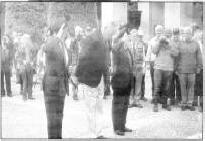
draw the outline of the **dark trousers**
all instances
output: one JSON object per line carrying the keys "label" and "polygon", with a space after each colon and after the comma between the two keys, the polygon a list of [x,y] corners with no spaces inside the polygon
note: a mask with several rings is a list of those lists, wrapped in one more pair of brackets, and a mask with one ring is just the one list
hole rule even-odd
{"label": "dark trousers", "polygon": [[[180,82],[179,77],[174,71],[170,86],[170,97],[172,101],[177,100],[179,103],[181,100],[181,95]],[[175,96],[176,93],[176,98]]]}
{"label": "dark trousers", "polygon": [[200,96],[200,104],[202,107],[203,103],[203,96],[202,98],[203,94],[203,70],[202,68],[199,74],[196,74],[196,78],[195,87],[194,92],[195,90],[195,100],[196,98],[195,102],[196,101],[199,99],[196,97]]}
{"label": "dark trousers", "polygon": [[141,98],[143,98],[145,94],[145,73],[142,78],[141,91]]}
{"label": "dark trousers", "polygon": [[64,106],[65,96],[63,96],[57,93],[54,93],[44,92],[45,105],[46,109],[47,120],[47,124],[48,138],[51,139],[58,139],[62,138],[62,128],[63,112]]}
{"label": "dark trousers", "polygon": [[113,89],[114,93],[113,92],[112,109],[112,115],[113,127],[114,131],[118,130],[123,131],[125,128],[127,114],[129,101],[130,91],[131,90],[130,86],[127,88],[125,88]]}
{"label": "dark trousers", "polygon": [[190,106],[192,106],[194,99],[194,92],[195,78],[195,74],[193,73],[184,73],[179,74],[180,81],[181,91],[182,99],[182,103],[183,105],[187,105],[188,104]]}
{"label": "dark trousers", "polygon": [[105,75],[104,76],[104,96],[109,96],[110,94],[110,84],[111,84],[110,80],[110,76],[109,67],[105,70],[107,70]]}
{"label": "dark trousers", "polygon": [[[5,96],[5,90],[4,86],[6,83],[6,91],[8,96],[11,96],[12,95],[11,88],[11,74],[10,70],[6,71],[1,69],[1,96]],[[4,80],[5,78],[5,82]]]}
{"label": "dark trousers", "polygon": [[154,94],[154,61],[152,62],[150,62],[150,73],[151,77],[152,89],[152,98]]}
{"label": "dark trousers", "polygon": [[28,97],[29,98],[33,97],[32,96],[33,79],[33,75],[34,71],[32,67],[29,65],[27,65],[24,70],[22,74],[23,82],[23,97],[26,98]]}
{"label": "dark trousers", "polygon": [[[154,96],[153,103],[156,104],[157,104],[159,99],[160,99],[161,104],[166,105],[167,105],[167,99],[170,97],[169,94],[170,85],[172,78],[173,71],[167,71],[156,69],[154,71]],[[161,93],[161,97],[160,95]]]}

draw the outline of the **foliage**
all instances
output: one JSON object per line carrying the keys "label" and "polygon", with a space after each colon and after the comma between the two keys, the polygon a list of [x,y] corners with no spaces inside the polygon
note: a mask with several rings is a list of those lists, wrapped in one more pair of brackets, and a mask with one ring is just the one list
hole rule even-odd
{"label": "foliage", "polygon": [[69,22],[69,24],[70,32],[73,33],[74,31],[75,26],[78,25],[84,28],[89,25],[90,26],[96,26],[96,14],[95,3],[77,2],[65,2],[61,3],[49,2],[7,2],[6,5],[5,27],[7,33],[12,33],[12,31],[22,31],[26,33],[31,34],[34,40],[40,44],[42,43],[42,39],[44,27],[48,25],[51,20],[55,17],[62,17],[65,15],[69,15],[71,18]]}
{"label": "foliage", "polygon": [[32,35],[33,39],[39,43],[42,41],[42,31],[44,26],[45,28],[46,24],[46,5],[45,3],[27,2],[8,2],[10,3],[6,3],[6,28],[7,32],[18,31],[22,31],[24,32]]}

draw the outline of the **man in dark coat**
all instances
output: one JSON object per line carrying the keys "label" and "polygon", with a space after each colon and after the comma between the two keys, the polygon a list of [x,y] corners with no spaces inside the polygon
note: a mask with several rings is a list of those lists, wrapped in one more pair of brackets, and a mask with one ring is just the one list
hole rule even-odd
{"label": "man in dark coat", "polygon": [[126,29],[127,28],[123,26],[118,29],[118,30],[117,34],[113,37],[112,60],[112,77],[111,82],[113,90],[112,112],[112,116],[113,126],[115,134],[120,135],[124,135],[124,132],[129,132],[133,131],[125,127],[126,122],[126,118],[128,109],[129,99],[131,88],[131,82],[133,75],[132,69],[133,65],[133,61],[131,53],[129,48],[126,44],[126,42],[123,37],[125,33]]}
{"label": "man in dark coat", "polygon": [[[12,65],[13,58],[12,55],[12,43],[9,39],[8,36],[4,36],[2,45],[1,58],[1,96],[5,96],[5,91],[4,86],[6,83],[6,91],[8,96],[11,97],[12,97],[11,85],[11,81]],[[4,77],[5,79],[5,84],[4,81]]]}
{"label": "man in dark coat", "polygon": [[47,119],[48,138],[53,138],[51,139],[58,138],[62,138],[62,125],[63,115],[64,103],[66,94],[68,91],[68,58],[66,49],[63,43],[62,38],[64,39],[64,37],[67,31],[67,27],[66,24],[61,24],[64,22],[63,21],[60,23],[54,20],[54,21],[51,25],[51,35],[47,40],[44,47],[45,57],[45,72],[43,80],[43,88],[45,103]]}
{"label": "man in dark coat", "polygon": [[104,92],[103,94],[104,88],[103,77],[106,72],[106,63],[105,44],[103,40],[103,37],[99,29],[97,29],[81,40],[80,44],[79,55],[79,59],[77,65],[75,74],[77,78],[77,81],[82,84],[81,85],[83,92],[84,96],[85,94],[86,113],[88,121],[88,130],[92,133],[91,137],[103,138],[102,134],[103,130],[103,121],[104,123],[103,116],[103,107],[102,103]]}

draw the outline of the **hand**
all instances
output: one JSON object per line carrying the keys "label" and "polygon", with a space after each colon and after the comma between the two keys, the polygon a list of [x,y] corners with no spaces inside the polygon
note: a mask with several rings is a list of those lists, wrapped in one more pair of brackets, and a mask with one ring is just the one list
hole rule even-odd
{"label": "hand", "polygon": [[199,74],[201,70],[200,68],[197,68],[197,74]]}
{"label": "hand", "polygon": [[175,71],[176,75],[178,75],[179,77],[179,75],[178,71]]}

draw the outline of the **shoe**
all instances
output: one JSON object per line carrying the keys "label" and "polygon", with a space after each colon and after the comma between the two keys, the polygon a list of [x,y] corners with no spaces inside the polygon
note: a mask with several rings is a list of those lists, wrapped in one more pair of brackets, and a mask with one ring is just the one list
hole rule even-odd
{"label": "shoe", "polygon": [[186,106],[182,105],[184,106],[181,106],[181,111],[185,111],[186,110]]}
{"label": "shoe", "polygon": [[75,101],[79,100],[78,97],[79,96],[73,96],[73,100],[77,100]]}
{"label": "shoe", "polygon": [[203,112],[203,110],[202,106],[199,106],[198,109],[199,112]]}
{"label": "shoe", "polygon": [[106,137],[105,137],[101,135],[101,136],[96,137],[96,139],[106,139]]}
{"label": "shoe", "polygon": [[129,108],[133,108],[135,106],[133,104],[129,104],[128,107]]}
{"label": "shoe", "polygon": [[189,106],[190,111],[195,111],[195,107],[193,106]]}
{"label": "shoe", "polygon": [[141,97],[140,100],[142,100],[146,102],[147,100],[148,102],[148,99],[144,97]]}
{"label": "shoe", "polygon": [[132,132],[132,129],[130,129],[126,127],[125,126],[124,132]]}
{"label": "shoe", "polygon": [[162,108],[168,110],[166,111],[171,111],[171,106],[163,104],[162,107]]}
{"label": "shoe", "polygon": [[23,95],[23,91],[20,91],[20,95]]}
{"label": "shoe", "polygon": [[34,97],[28,97],[28,99],[32,100],[36,100],[35,99]]}
{"label": "shoe", "polygon": [[132,103],[133,107],[142,108],[144,107],[140,104],[133,104]]}
{"label": "shoe", "polygon": [[153,112],[158,112],[158,105],[156,104],[154,104],[153,108]]}
{"label": "shoe", "polygon": [[10,94],[9,96],[8,94],[8,97],[12,97],[14,96]]}
{"label": "shoe", "polygon": [[23,101],[26,101],[27,99],[27,97],[23,96]]}
{"label": "shoe", "polygon": [[116,135],[123,136],[125,135],[125,133],[119,130],[116,130],[115,133]]}

